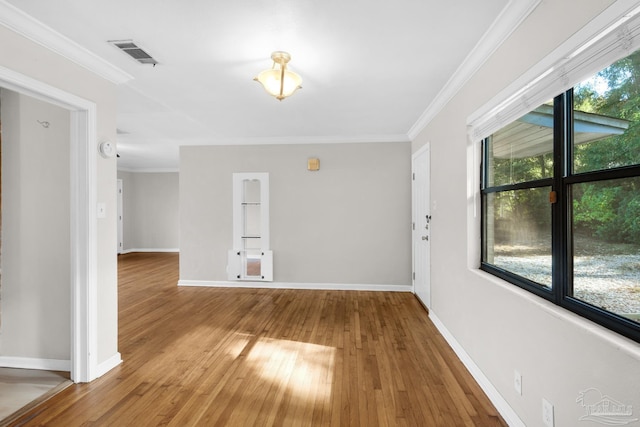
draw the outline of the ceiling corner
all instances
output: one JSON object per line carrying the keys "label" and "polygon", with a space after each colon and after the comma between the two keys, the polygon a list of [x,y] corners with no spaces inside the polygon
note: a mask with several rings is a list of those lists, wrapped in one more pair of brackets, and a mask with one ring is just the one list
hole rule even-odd
{"label": "ceiling corner", "polygon": [[414,140],[420,133],[458,92],[464,85],[515,30],[539,4],[541,0],[510,0],[490,27],[427,108],[410,129],[407,134],[410,140]]}
{"label": "ceiling corner", "polygon": [[91,52],[85,48],[37,20],[4,0],[0,0],[0,24],[64,57],[69,60],[116,84],[122,84],[134,79],[131,75]]}

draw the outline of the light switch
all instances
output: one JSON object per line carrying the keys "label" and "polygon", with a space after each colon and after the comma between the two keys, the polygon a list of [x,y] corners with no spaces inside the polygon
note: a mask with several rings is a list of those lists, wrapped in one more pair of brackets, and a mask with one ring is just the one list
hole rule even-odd
{"label": "light switch", "polygon": [[102,218],[106,218],[106,204],[104,203],[98,203],[97,206],[97,217],[101,219]]}

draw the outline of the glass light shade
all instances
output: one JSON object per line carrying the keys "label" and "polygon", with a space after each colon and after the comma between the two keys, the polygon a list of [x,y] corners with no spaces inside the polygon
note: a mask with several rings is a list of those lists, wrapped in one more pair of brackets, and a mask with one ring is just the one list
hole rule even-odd
{"label": "glass light shade", "polygon": [[281,82],[282,70],[277,68],[262,71],[255,79],[255,80],[259,82],[269,94],[280,100],[293,94],[297,89],[301,87],[302,80],[299,75],[286,69],[284,71],[284,76],[282,84]]}

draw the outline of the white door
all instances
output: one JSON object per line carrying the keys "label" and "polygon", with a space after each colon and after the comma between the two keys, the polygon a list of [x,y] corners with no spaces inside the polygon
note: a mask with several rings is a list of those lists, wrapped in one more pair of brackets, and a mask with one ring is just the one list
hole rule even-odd
{"label": "white door", "polygon": [[417,151],[412,157],[412,205],[413,227],[412,239],[413,243],[413,252],[414,292],[421,301],[429,309],[431,305],[430,290],[430,229],[431,225],[430,204],[430,146],[428,142],[424,147]]}
{"label": "white door", "polygon": [[118,236],[117,240],[118,244],[117,253],[119,254],[123,252],[123,190],[123,183],[122,179],[118,179],[117,182],[117,230]]}

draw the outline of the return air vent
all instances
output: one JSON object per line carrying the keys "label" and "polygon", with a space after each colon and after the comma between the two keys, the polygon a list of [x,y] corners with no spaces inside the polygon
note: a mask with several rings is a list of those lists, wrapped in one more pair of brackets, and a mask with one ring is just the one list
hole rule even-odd
{"label": "return air vent", "polygon": [[132,40],[112,40],[108,42],[121,50],[132,58],[138,62],[142,64],[150,64],[155,66],[158,62],[154,58],[141,48],[135,44]]}

